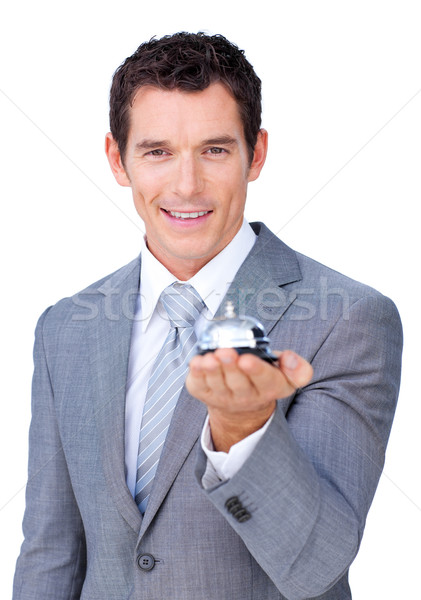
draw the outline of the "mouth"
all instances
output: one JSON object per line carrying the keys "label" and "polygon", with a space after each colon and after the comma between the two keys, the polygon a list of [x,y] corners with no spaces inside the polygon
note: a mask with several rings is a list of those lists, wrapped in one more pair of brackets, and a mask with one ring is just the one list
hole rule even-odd
{"label": "mouth", "polygon": [[195,219],[202,217],[208,214],[213,211],[206,211],[188,212],[184,212],[174,211],[165,209],[161,209],[166,213],[174,218],[186,220]]}

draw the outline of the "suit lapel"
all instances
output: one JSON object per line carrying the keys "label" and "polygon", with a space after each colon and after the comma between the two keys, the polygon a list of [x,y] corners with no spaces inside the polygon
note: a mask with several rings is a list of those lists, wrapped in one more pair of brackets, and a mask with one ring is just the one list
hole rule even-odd
{"label": "suit lapel", "polygon": [[136,259],[105,282],[98,290],[101,295],[98,302],[99,315],[90,323],[91,331],[89,340],[95,384],[94,388],[97,393],[95,413],[100,433],[105,475],[111,496],[126,522],[137,532],[139,531],[141,516],[126,484],[125,473],[125,407],[126,385],[131,332],[136,299],[139,288],[140,260]]}
{"label": "suit lapel", "polygon": [[223,310],[223,306],[226,300],[232,301],[236,310],[237,314],[247,314],[255,317],[262,323],[268,335],[296,297],[283,289],[286,285],[303,279],[295,252],[286,245],[267,229],[263,223],[251,223],[253,228],[258,237],[251,251],[241,266],[222,303],[216,316],[220,316]]}

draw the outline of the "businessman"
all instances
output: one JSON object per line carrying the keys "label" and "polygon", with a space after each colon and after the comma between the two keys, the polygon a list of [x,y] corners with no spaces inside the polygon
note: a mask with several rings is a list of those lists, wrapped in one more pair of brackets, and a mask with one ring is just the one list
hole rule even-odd
{"label": "businessman", "polygon": [[[394,304],[379,293],[290,249],[261,223],[247,224],[244,211],[248,183],[257,179],[266,159],[268,135],[261,127],[261,82],[241,50],[221,36],[180,33],[145,43],[115,71],[110,96],[110,131],[106,137],[106,153],[117,183],[131,188],[136,208],[146,229],[139,257],[116,272],[44,311],[36,330],[27,502],[23,525],[25,537],[15,573],[14,600],[262,600],[349,600],[348,570],[358,551],[366,518],[380,476],[398,394],[402,340],[400,320]],[[239,355],[230,347],[195,357],[195,340],[208,321],[221,313],[224,299],[230,299],[238,312],[253,315],[263,323],[278,354],[278,364],[271,365],[250,354]]]}

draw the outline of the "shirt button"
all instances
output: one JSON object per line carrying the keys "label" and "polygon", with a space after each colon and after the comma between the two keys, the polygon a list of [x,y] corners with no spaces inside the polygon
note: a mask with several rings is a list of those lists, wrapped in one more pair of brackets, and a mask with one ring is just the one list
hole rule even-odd
{"label": "shirt button", "polygon": [[155,560],[153,556],[149,554],[142,554],[144,555],[140,555],[137,559],[137,563],[140,569],[144,571],[148,571],[154,568],[155,564]]}

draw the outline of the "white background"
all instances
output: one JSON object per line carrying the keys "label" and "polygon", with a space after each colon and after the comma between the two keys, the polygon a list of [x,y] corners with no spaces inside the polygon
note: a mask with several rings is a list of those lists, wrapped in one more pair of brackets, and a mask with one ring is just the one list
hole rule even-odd
{"label": "white background", "polygon": [[420,254],[419,227],[421,136],[421,68],[420,4],[416,1],[243,1],[230,0],[162,2],[73,0],[68,2],[18,0],[2,9],[0,21],[0,69],[1,303],[2,393],[0,407],[0,453],[1,467],[0,512],[0,597],[9,598],[15,561],[20,545],[26,471],[33,332],[38,315],[49,305],[128,262],[138,253],[142,226],[131,204],[130,191],[115,184],[103,152],[103,139],[108,127],[108,91],[113,70],[144,40],[180,30],[222,33],[243,48],[263,81],[264,125],[270,132],[270,155],[260,179],[249,187],[247,218],[262,220],[288,244],[322,262],[375,287],[393,298],[400,310],[405,330],[404,367],[400,401],[388,450],[386,467],[369,516],[361,551],[351,569],[354,600],[421,598],[419,586],[421,523],[421,483],[419,425],[421,413],[418,387],[420,323],[419,296]]}

